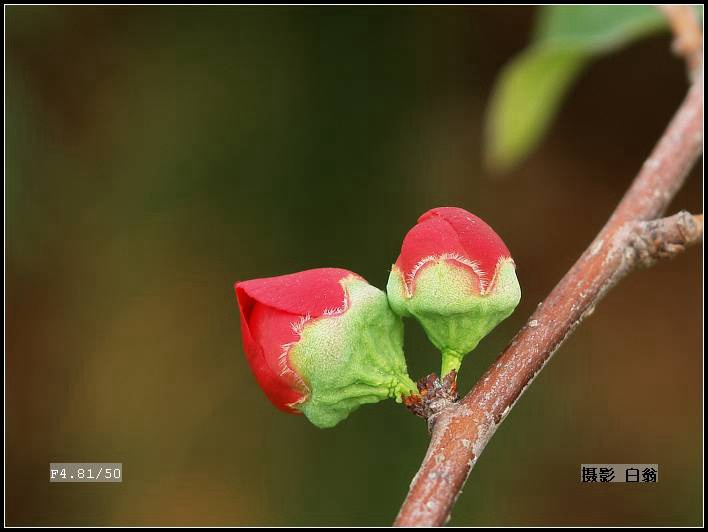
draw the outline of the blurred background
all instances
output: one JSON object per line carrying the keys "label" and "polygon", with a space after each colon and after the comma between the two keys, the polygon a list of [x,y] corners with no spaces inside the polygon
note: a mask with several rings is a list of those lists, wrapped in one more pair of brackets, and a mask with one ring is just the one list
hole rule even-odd
{"label": "blurred background", "polygon": [[[363,407],[335,429],[317,430],[302,417],[284,415],[271,406],[255,383],[243,356],[233,282],[324,266],[348,267],[382,289],[405,233],[424,210],[441,205],[461,206],[481,216],[501,234],[515,257],[523,293],[521,306],[466,359],[459,386],[466,392],[600,229],[688,89],[683,62],[671,55],[669,33],[659,34],[593,63],[570,92],[547,138],[528,160],[506,175],[493,175],[483,168],[483,121],[492,86],[502,66],[528,43],[536,10],[530,7],[351,8],[137,7],[14,7],[6,7],[6,521],[13,525],[383,525],[391,523],[427,448],[426,425],[391,401]],[[452,525],[698,525],[702,518],[702,252],[693,250],[623,281],[564,345],[497,432],[473,472],[453,514]],[[661,480],[655,485],[583,485],[578,481],[580,463],[659,463]],[[123,484],[49,484],[48,462],[124,462]],[[415,322],[406,322],[406,353],[414,379],[438,368],[440,358]],[[698,167],[671,208],[701,211],[702,175]]]}

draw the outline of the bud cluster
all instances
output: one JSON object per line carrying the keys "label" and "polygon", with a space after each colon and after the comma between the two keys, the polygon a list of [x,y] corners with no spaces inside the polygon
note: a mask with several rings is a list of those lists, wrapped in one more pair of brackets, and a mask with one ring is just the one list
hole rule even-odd
{"label": "bud cluster", "polygon": [[389,398],[411,405],[419,404],[419,390],[408,375],[403,349],[403,317],[416,318],[442,357],[441,375],[453,383],[465,355],[474,349],[482,338],[513,312],[521,296],[512,258],[501,238],[481,219],[460,208],[444,207],[426,211],[404,238],[400,254],[392,267],[385,294],[358,275],[342,268],[319,268],[282,276],[238,282],[235,287],[240,312],[243,347],[248,361],[258,383],[273,404],[284,412],[304,414],[317,427],[333,427],[360,406]]}

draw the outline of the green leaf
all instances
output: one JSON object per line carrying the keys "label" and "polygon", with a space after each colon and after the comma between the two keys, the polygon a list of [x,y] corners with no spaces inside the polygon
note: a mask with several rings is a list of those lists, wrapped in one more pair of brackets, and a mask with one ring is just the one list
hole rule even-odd
{"label": "green leaf", "polygon": [[564,44],[576,43],[583,46],[588,52],[608,52],[624,46],[637,39],[660,30],[666,26],[664,17],[655,7],[630,5],[626,6],[569,6],[550,6],[542,9],[537,23],[535,39],[538,42],[558,42]]}
{"label": "green leaf", "polygon": [[647,6],[564,6],[543,6],[538,18],[532,44],[505,66],[495,85],[489,106],[486,125],[486,155],[488,166],[498,171],[509,170],[523,159],[539,144],[561,105],[563,98],[584,67],[594,58],[618,49],[640,38],[666,28],[664,18],[655,7]]}
{"label": "green leaf", "polygon": [[503,69],[489,105],[489,112],[487,120],[487,154],[489,166],[499,171],[508,170],[530,152],[541,140],[557,110],[565,93],[584,65],[587,54],[580,50],[569,47],[537,46],[525,51]]}

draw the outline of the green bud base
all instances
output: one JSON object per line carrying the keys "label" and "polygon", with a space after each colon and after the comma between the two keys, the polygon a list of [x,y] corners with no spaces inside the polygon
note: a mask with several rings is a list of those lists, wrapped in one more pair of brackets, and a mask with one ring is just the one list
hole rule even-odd
{"label": "green bud base", "polygon": [[466,269],[448,260],[440,260],[424,267],[416,276],[413,294],[409,294],[401,272],[394,267],[389,278],[387,290],[391,307],[398,315],[415,317],[422,325],[429,339],[442,353],[442,366],[441,373],[443,377],[453,370],[459,370],[462,360],[490,331],[511,314],[520,301],[521,293],[513,262],[509,260],[502,263],[498,270],[493,290],[485,294],[478,294],[473,284],[472,274]]}
{"label": "green bud base", "polygon": [[361,279],[353,277],[341,281],[347,295],[348,307],[342,314],[335,313],[304,323],[300,340],[289,351],[289,360],[294,370],[302,377],[310,392],[305,401],[297,406],[314,425],[322,428],[334,426],[363,404],[375,403],[388,398],[401,402],[401,396],[417,392],[416,386],[409,377],[403,352],[403,325],[401,320],[390,308],[385,294]]}

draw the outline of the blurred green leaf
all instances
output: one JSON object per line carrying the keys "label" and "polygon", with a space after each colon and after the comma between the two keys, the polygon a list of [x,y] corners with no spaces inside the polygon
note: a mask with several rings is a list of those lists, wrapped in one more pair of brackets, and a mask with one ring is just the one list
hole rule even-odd
{"label": "blurred green leaf", "polygon": [[542,9],[537,24],[535,41],[542,42],[576,43],[585,47],[588,51],[601,52],[611,51],[627,44],[645,35],[652,33],[665,27],[664,16],[653,6],[642,6],[630,5],[628,6],[549,6]]}
{"label": "blurred green leaf", "polygon": [[486,154],[488,166],[498,171],[508,170],[517,164],[538,145],[560,106],[563,97],[586,64],[594,57],[611,52],[645,36],[665,28],[665,22],[658,10],[650,6],[566,6],[543,6],[538,18],[533,43],[504,67],[494,87],[487,116],[486,131]]}
{"label": "blurred green leaf", "polygon": [[514,59],[503,71],[499,78],[490,105],[487,124],[488,144],[488,159],[492,167],[498,170],[506,170],[519,161],[535,147],[547,129],[552,118],[555,114],[568,87],[575,78],[585,62],[586,54],[579,49],[543,46],[530,48]]}

